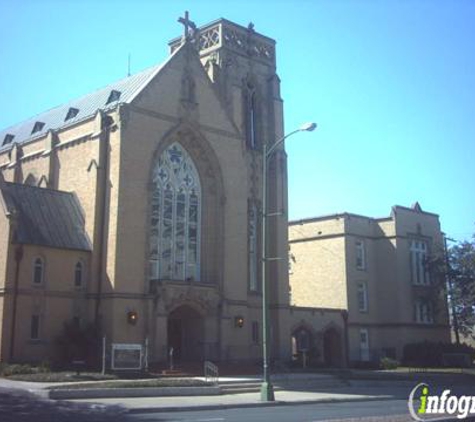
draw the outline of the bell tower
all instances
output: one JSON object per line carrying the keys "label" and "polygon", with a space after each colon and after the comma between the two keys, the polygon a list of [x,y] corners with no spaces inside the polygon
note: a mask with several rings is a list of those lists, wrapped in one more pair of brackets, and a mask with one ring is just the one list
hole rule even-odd
{"label": "bell tower", "polygon": [[259,144],[276,139],[283,135],[282,130],[282,101],[280,97],[280,81],[276,73],[275,41],[270,38],[256,32],[252,23],[245,27],[236,24],[225,19],[220,19],[198,28],[187,19],[180,18],[185,27],[185,35],[174,39],[169,42],[170,50],[172,54],[185,40],[194,43],[198,51],[203,65],[214,84],[225,107],[246,139],[246,144],[252,149],[259,149]]}
{"label": "bell tower", "polygon": [[[283,102],[280,95],[280,80],[276,72],[276,41],[257,32],[251,22],[246,28],[225,19],[220,19],[200,27],[189,24],[187,16],[179,22],[185,24],[185,35],[169,41],[171,54],[185,42],[193,44],[223,106],[242,136],[242,150],[247,162],[247,168],[242,168],[242,175],[247,179],[248,193],[248,302],[255,309],[260,306],[261,294],[261,235],[263,143],[269,147],[284,135],[283,112]],[[286,350],[288,341],[284,334],[280,339],[280,333],[285,332],[282,327],[289,304],[288,250],[287,163],[284,147],[278,147],[268,160],[267,208],[269,216],[267,220],[267,258],[279,258],[267,261],[267,271],[273,338],[274,350]]]}

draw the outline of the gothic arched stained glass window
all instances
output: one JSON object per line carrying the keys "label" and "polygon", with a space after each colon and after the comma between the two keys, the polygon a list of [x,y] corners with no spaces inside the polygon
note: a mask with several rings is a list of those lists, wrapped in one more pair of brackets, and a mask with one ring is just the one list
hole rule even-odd
{"label": "gothic arched stained glass window", "polygon": [[153,171],[152,179],[153,183],[150,242],[150,280],[161,279],[200,281],[200,244],[201,190],[199,176],[193,161],[187,153],[176,141],[162,153]]}

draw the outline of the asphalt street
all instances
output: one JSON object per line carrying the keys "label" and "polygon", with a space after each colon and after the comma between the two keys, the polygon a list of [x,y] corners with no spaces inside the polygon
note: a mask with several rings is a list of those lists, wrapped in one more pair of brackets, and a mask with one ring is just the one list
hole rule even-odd
{"label": "asphalt street", "polygon": [[15,390],[0,388],[0,422],[93,422],[124,422],[128,419],[126,414],[126,410],[118,406],[109,406],[86,403],[75,403],[60,401],[47,400],[22,390]]}
{"label": "asphalt street", "polygon": [[[223,408],[215,410],[201,410],[167,411],[163,409],[151,409],[146,412],[141,413],[132,409],[129,413],[124,406],[101,404],[90,402],[79,402],[57,401],[44,399],[23,390],[0,388],[0,422],[134,422],[168,421],[173,422],[268,422],[311,422],[315,421],[364,422],[402,422],[411,421],[407,407],[407,399],[376,400],[370,401],[344,402],[304,404],[300,403],[271,406],[266,406],[231,408]],[[475,420],[467,418],[466,421]]]}
{"label": "asphalt street", "polygon": [[407,408],[407,400],[388,400],[384,401],[350,402],[331,403],[302,404],[268,407],[229,409],[198,411],[172,412],[165,412],[146,414],[131,414],[132,421],[151,422],[240,422],[294,422],[335,421],[398,422],[414,421],[410,418]]}

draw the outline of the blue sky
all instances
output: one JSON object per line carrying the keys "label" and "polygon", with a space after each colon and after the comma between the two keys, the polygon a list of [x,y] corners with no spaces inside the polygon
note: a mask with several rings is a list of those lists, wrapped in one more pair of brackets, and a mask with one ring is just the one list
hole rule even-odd
{"label": "blue sky", "polygon": [[394,204],[409,206],[418,200],[423,209],[440,215],[443,230],[454,239],[468,238],[475,230],[475,48],[475,2],[468,0],[443,1],[393,0],[377,1],[263,1],[257,2],[177,1],[0,0],[0,99],[0,128],[6,127],[126,76],[128,56],[130,52],[132,73],[165,60],[168,54],[167,42],[183,30],[176,20],[187,9],[198,26],[221,17],[245,25],[253,21],[256,31],[276,39],[278,72],[282,82],[286,130],[291,131],[305,121],[317,121],[320,127],[315,132],[296,135],[286,144],[289,160],[289,218],[296,219],[346,211],[374,217],[388,216]]}

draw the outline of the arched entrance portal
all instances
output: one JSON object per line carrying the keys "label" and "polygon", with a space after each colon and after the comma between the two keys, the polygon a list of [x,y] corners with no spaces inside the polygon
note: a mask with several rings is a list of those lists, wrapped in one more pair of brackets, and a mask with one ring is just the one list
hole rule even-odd
{"label": "arched entrance portal", "polygon": [[333,327],[327,329],[324,333],[323,339],[323,343],[324,361],[326,366],[333,367],[339,367],[343,366],[342,363],[343,350],[342,349],[342,342],[340,333]]}
{"label": "arched entrance portal", "polygon": [[168,317],[167,331],[168,335],[168,350],[173,347],[173,358],[174,362],[187,362],[200,360],[203,358],[202,347],[204,336],[204,327],[202,315],[193,308],[187,305],[184,305],[177,308],[170,313]]}

